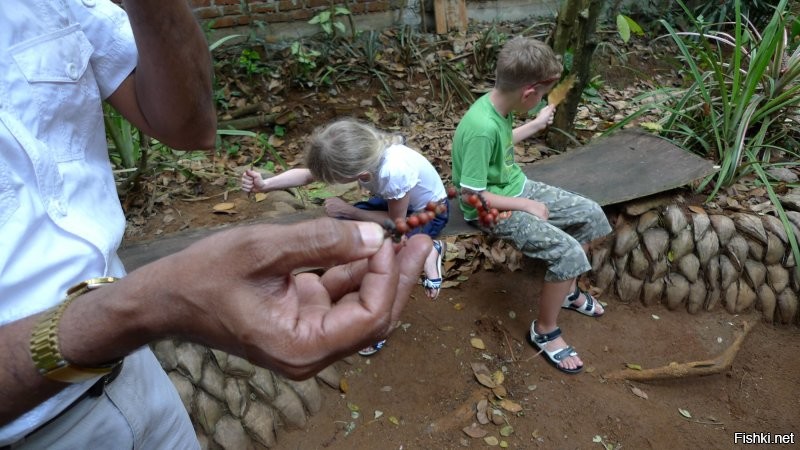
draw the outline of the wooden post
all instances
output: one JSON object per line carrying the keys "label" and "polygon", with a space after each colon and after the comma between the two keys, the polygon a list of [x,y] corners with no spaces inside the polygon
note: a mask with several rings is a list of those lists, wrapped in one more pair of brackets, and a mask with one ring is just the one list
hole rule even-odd
{"label": "wooden post", "polygon": [[456,30],[462,33],[466,33],[468,22],[465,0],[434,0],[434,12],[436,23],[436,34],[444,34],[452,30]]}
{"label": "wooden post", "polygon": [[446,7],[445,0],[434,0],[434,13],[436,25],[436,34],[443,34],[447,33],[447,20]]}

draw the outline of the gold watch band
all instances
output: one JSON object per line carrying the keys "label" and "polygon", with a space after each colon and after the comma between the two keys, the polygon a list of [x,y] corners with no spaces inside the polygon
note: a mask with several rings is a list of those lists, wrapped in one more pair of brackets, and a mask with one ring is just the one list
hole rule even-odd
{"label": "gold watch band", "polygon": [[39,373],[52,380],[70,383],[76,383],[110,373],[122,360],[122,358],[104,365],[93,367],[85,367],[77,366],[66,361],[60,351],[58,339],[58,326],[63,313],[72,301],[89,291],[103,285],[115,282],[118,278],[108,277],[99,277],[84,281],[68,289],[66,299],[61,303],[48,310],[33,329],[30,341],[30,351],[32,359]]}

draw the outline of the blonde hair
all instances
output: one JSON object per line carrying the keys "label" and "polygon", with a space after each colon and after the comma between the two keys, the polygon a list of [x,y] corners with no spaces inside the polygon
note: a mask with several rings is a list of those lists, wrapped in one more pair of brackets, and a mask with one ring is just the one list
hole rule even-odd
{"label": "blonde hair", "polygon": [[402,142],[402,137],[388,134],[378,130],[370,125],[351,118],[337,120],[325,126],[314,131],[307,146],[306,164],[314,178],[329,184],[336,184],[351,181],[364,172],[373,173],[378,169],[385,150],[390,145]]}
{"label": "blonde hair", "polygon": [[496,65],[496,79],[495,88],[501,91],[508,92],[532,83],[548,81],[556,81],[560,76],[563,69],[560,56],[556,55],[550,46],[533,38],[518,36],[506,42],[498,54]]}

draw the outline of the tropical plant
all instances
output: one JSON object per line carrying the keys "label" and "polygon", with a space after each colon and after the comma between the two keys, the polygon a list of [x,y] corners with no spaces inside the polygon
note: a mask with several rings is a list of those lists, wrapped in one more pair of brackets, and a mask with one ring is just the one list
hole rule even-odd
{"label": "tropical plant", "polygon": [[338,20],[343,17],[347,17],[350,23],[351,31],[351,38],[355,38],[355,28],[352,17],[351,11],[346,6],[335,5],[332,1],[329,8],[321,11],[308,21],[309,24],[315,24],[319,25],[326,35],[330,37],[337,37],[338,34],[345,35],[347,28],[343,21]]}
{"label": "tropical plant", "polygon": [[[666,21],[661,22],[680,53],[687,85],[679,88],[662,88],[637,98],[645,106],[607,131],[611,132],[645,115],[656,116],[656,121],[648,126],[685,149],[718,161],[719,170],[700,183],[699,190],[710,189],[708,199],[714,198],[719,190],[746,177],[763,186],[787,230],[792,230],[775,191],[776,183],[768,174],[768,169],[775,166],[798,166],[790,151],[800,146],[800,50],[791,24],[796,20],[787,13],[787,0],[781,0],[763,31],[757,30],[741,13],[741,1],[735,1],[736,20],[722,30],[694,15],[682,0],[677,0],[694,27],[694,31],[677,31]],[[800,261],[800,253],[793,233],[788,233],[795,260]]]}
{"label": "tropical plant", "polygon": [[303,85],[313,86],[315,82],[314,77],[315,70],[317,67],[317,61],[322,53],[309,47],[300,41],[293,41],[288,49],[288,55],[286,69],[291,79]]}

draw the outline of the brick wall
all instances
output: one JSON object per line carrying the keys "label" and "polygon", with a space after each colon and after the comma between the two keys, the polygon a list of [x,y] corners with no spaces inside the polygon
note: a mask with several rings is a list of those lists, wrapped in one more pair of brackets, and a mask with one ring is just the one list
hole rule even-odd
{"label": "brick wall", "polygon": [[[195,11],[196,15],[201,22],[211,22],[212,28],[219,29],[247,25],[255,21],[259,21],[269,24],[299,22],[306,22],[320,12],[330,7],[330,0],[269,0],[265,1],[253,0],[189,0]],[[398,9],[404,4],[404,0],[332,0],[336,4],[340,4],[346,7],[354,14],[375,13],[387,12]]]}

